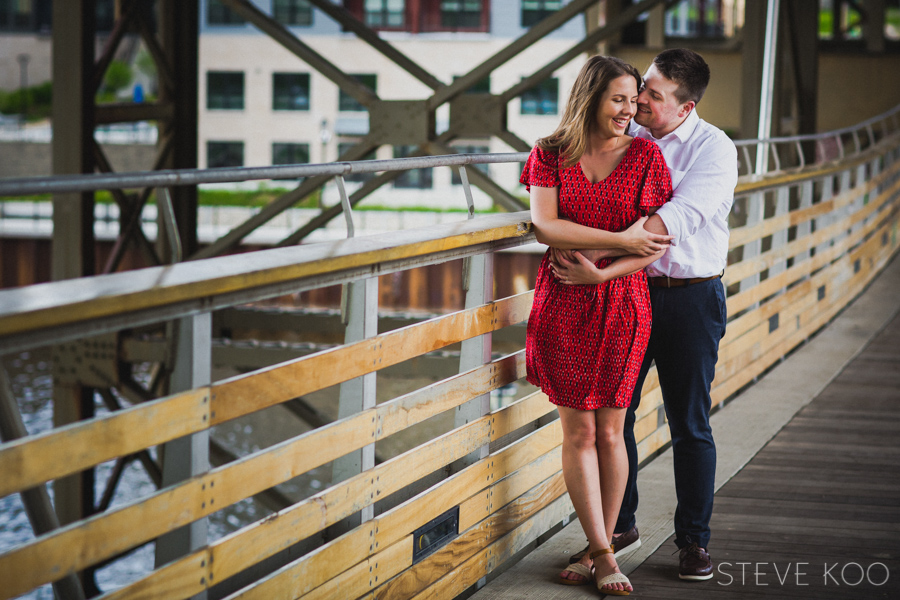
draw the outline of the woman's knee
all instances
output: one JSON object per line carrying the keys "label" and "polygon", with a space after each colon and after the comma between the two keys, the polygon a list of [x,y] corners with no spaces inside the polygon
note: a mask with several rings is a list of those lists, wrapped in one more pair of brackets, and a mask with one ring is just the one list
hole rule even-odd
{"label": "woman's knee", "polygon": [[592,419],[577,418],[575,419],[564,419],[563,426],[563,433],[564,443],[575,449],[580,449],[593,448],[596,444],[596,425]]}

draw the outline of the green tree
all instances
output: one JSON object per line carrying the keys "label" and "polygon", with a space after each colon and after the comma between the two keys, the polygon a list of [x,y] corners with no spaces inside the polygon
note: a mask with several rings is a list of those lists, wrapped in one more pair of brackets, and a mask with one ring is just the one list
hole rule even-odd
{"label": "green tree", "polygon": [[132,69],[127,63],[117,60],[112,60],[104,75],[103,81],[105,92],[114,97],[131,83],[133,76]]}

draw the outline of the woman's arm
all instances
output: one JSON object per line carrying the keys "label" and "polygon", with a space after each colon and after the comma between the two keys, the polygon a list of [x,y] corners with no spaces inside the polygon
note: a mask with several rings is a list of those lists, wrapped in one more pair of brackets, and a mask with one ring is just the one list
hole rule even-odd
{"label": "woman's arm", "polygon": [[577,251],[573,253],[577,261],[571,261],[562,256],[558,256],[558,262],[551,263],[551,268],[556,277],[563,283],[570,285],[601,284],[639,271],[660,258],[665,251],[648,256],[629,255],[616,259],[603,269],[598,268],[582,254]]}
{"label": "woman's arm", "polygon": [[558,188],[545,188],[532,186],[530,194],[531,202],[531,215],[538,241],[555,248],[566,249],[616,249],[628,254],[643,256],[653,256],[666,248],[671,237],[650,232],[644,229],[643,223],[648,218],[644,217],[633,226],[622,232],[610,232],[577,224],[559,217],[558,210]]}

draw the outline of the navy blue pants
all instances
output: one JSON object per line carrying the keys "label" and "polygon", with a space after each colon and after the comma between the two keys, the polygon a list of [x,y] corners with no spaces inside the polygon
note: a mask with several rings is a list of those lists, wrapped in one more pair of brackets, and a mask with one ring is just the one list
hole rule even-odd
{"label": "navy blue pants", "polygon": [[709,420],[711,401],[709,391],[714,377],[719,343],[725,332],[726,320],[725,292],[720,278],[682,287],[670,288],[650,287],[652,326],[649,344],[625,422],[624,435],[629,463],[629,476],[615,532],[626,532],[635,525],[635,514],[638,504],[637,475],[638,465],[636,444],[634,434],[635,412],[639,405],[642,385],[653,360],[656,364],[672,440],[677,506],[675,517],[676,544],[680,549],[694,542],[707,549],[710,537],[709,523],[712,513],[715,487],[716,451]]}

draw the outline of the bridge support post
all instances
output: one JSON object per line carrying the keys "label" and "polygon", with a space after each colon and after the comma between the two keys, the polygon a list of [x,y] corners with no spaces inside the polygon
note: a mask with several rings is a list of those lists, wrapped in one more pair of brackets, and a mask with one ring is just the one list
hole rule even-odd
{"label": "bridge support post", "polygon": [[[345,316],[346,322],[345,343],[351,343],[377,336],[378,318],[378,280],[376,276],[367,279],[350,283],[344,290],[347,295]],[[341,384],[338,417],[340,419],[374,407],[376,403],[376,373],[372,372]],[[332,484],[345,480],[352,476],[373,468],[375,463],[375,446],[373,442],[358,450],[352,452],[334,461],[333,465]],[[370,504],[361,510],[358,516],[345,521],[342,527],[350,528],[371,519],[374,514],[374,504]]]}
{"label": "bridge support post", "polygon": [[[170,392],[184,391],[208,385],[211,379],[211,342],[212,322],[210,312],[178,320],[174,329],[176,337],[174,367],[171,377]],[[166,443],[162,448],[162,487],[168,486],[209,471],[209,431],[207,430]],[[156,568],[207,544],[207,520],[204,518],[157,538],[155,561]],[[204,593],[194,598],[206,598]]]}
{"label": "bridge support post", "polygon": [[[53,47],[52,67],[54,92],[52,102],[53,122],[52,157],[54,175],[90,174],[93,170],[94,89],[92,83],[95,30],[95,2],[88,0],[73,0],[69,2],[53,2],[53,23],[64,23],[65,27],[52,27]],[[52,279],[56,281],[92,275],[95,271],[93,222],[94,200],[93,192],[54,194],[53,209]],[[83,519],[94,512],[94,482],[95,472],[93,468],[54,481],[54,502],[59,521],[63,525]],[[67,425],[93,416],[94,390],[78,384],[63,384],[55,377],[53,393],[53,420],[56,427]],[[93,595],[97,590],[91,569],[79,574],[86,594]]]}

